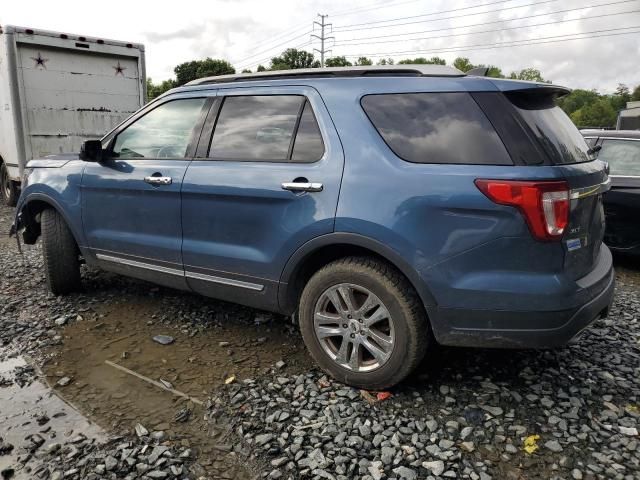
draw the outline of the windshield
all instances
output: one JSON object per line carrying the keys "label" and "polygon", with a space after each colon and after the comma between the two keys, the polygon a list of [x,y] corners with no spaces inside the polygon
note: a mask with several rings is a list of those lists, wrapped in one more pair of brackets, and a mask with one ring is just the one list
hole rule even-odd
{"label": "windshield", "polygon": [[566,164],[586,162],[594,160],[595,156],[589,152],[589,148],[580,132],[565,113],[558,107],[554,105],[552,97],[546,95],[518,94],[507,95],[554,164]]}

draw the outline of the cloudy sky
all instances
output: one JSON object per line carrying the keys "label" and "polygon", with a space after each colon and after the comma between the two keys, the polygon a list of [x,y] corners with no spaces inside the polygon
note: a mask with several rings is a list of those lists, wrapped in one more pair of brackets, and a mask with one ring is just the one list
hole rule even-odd
{"label": "cloudy sky", "polygon": [[144,43],[146,47],[148,75],[156,82],[173,77],[173,66],[184,61],[209,57],[228,59],[240,70],[246,68],[254,69],[260,63],[268,66],[270,58],[288,47],[320,48],[319,41],[309,35],[319,33],[318,26],[312,27],[318,13],[329,14],[327,21],[332,23],[331,55],[345,55],[352,60],[363,54],[377,59],[383,56],[397,59],[420,56],[440,56],[450,62],[457,56],[469,57],[471,62],[498,65],[506,72],[529,67],[539,68],[546,79],[574,88],[594,88],[602,92],[612,92],[620,82],[632,86],[640,84],[640,0],[386,0],[356,0],[349,2],[334,0],[295,1],[225,0],[181,0],[164,9],[161,2],[144,2],[111,0],[106,7],[91,8],[92,2],[69,0],[43,1],[4,1],[0,13],[0,23]]}

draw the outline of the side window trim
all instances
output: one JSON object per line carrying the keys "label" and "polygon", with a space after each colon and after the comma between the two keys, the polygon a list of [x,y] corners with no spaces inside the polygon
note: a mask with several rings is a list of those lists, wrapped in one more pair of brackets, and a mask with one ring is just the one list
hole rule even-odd
{"label": "side window trim", "polygon": [[[306,94],[302,93],[261,93],[257,94],[245,93],[234,94],[228,95],[221,92],[221,96],[216,97],[214,102],[206,118],[193,160],[201,161],[222,162],[272,163],[304,163],[313,164],[322,159],[326,153],[326,140],[318,123],[316,112],[311,102]],[[215,132],[222,109],[227,98],[240,96],[298,96],[304,99],[298,111],[294,128],[287,155],[287,159],[283,161],[278,161],[270,160],[266,161],[250,160],[227,160],[211,157],[210,152]],[[307,103],[311,109],[314,120],[318,126],[318,132],[325,150],[321,158],[312,162],[292,162],[293,153],[298,132],[304,111]]]}
{"label": "side window trim", "polygon": [[194,157],[195,160],[203,160],[208,159],[208,155],[215,127],[224,98],[225,97],[212,97],[212,103],[210,108],[203,123],[203,127],[200,135],[198,141]]}
{"label": "side window trim", "polygon": [[[191,132],[185,155],[184,157],[166,158],[168,160],[192,160],[196,152],[197,140],[200,136],[208,113],[216,97],[208,95],[168,98],[163,101],[159,102],[151,108],[146,108],[136,113],[117,128],[109,134],[106,149],[108,159],[118,159],[113,156],[113,150],[117,137],[138,121],[158,108],[169,103],[182,100],[199,99],[205,99],[198,119]],[[126,159],[130,161],[136,159]]]}
{"label": "side window trim", "polygon": [[295,125],[293,131],[292,137],[289,146],[287,156],[287,162],[291,163],[292,159],[293,152],[294,146],[298,132],[303,113],[308,100],[305,96],[303,101],[298,111]]}

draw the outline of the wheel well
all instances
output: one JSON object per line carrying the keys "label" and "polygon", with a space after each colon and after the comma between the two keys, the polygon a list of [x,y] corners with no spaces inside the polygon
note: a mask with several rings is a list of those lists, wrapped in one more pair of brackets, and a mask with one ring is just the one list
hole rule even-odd
{"label": "wheel well", "polygon": [[293,272],[289,280],[286,296],[286,303],[284,309],[292,312],[296,310],[298,305],[299,299],[306,284],[313,274],[326,265],[338,259],[351,256],[365,256],[374,258],[391,266],[404,276],[412,287],[416,288],[411,281],[397,266],[382,255],[365,247],[351,244],[338,243],[324,246],[312,252],[303,259]]}
{"label": "wheel well", "polygon": [[24,243],[29,244],[34,244],[41,233],[40,213],[48,208],[57,209],[51,204],[41,200],[32,200],[23,206],[21,211],[22,215],[21,220],[25,230],[23,237]]}

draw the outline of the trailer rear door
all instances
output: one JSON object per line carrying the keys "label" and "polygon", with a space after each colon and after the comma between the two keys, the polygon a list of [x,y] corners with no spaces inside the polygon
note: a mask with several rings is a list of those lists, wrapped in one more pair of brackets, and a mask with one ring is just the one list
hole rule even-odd
{"label": "trailer rear door", "polygon": [[33,158],[53,154],[79,151],[81,143],[87,139],[100,137],[139,108],[142,99],[140,75],[137,58],[82,51],[78,49],[68,50],[20,42],[18,46],[18,64],[25,117],[26,129],[27,158]]}

